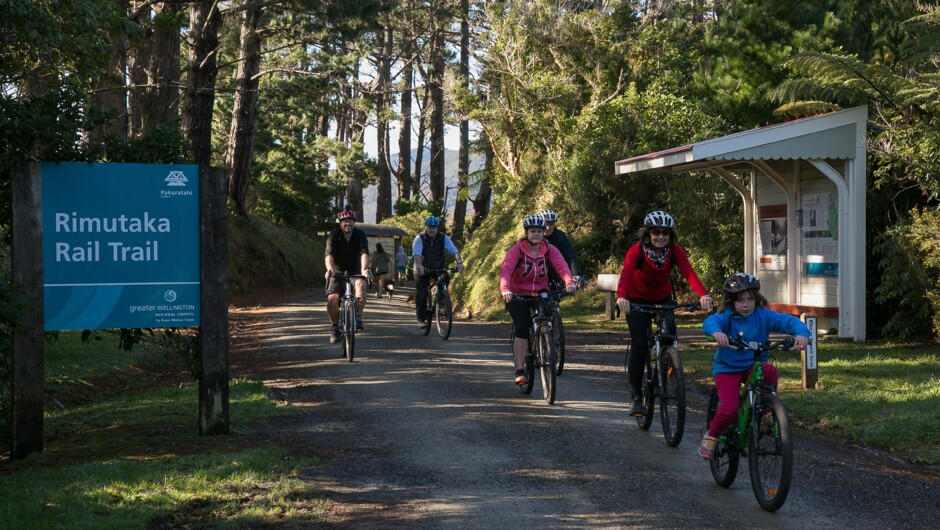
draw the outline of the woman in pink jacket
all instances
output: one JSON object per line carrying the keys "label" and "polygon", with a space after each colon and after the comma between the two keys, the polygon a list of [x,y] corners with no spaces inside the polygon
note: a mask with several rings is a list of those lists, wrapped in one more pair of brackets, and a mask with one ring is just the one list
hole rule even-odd
{"label": "woman in pink jacket", "polygon": [[530,215],[523,220],[524,236],[507,253],[500,269],[500,289],[502,297],[513,320],[515,335],[513,343],[513,353],[515,368],[515,383],[521,385],[526,383],[525,373],[523,367],[527,348],[530,314],[528,302],[512,298],[514,294],[533,295],[548,289],[548,267],[551,266],[565,282],[567,291],[575,292],[576,284],[562,255],[558,249],[544,240],[545,219],[538,215]]}

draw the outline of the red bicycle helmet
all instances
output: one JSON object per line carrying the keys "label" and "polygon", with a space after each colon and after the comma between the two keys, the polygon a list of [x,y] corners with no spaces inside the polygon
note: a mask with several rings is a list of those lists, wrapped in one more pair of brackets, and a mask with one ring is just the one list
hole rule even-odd
{"label": "red bicycle helmet", "polygon": [[351,219],[356,222],[357,216],[355,212],[350,209],[348,204],[344,209],[337,214],[337,220],[342,221],[346,219]]}

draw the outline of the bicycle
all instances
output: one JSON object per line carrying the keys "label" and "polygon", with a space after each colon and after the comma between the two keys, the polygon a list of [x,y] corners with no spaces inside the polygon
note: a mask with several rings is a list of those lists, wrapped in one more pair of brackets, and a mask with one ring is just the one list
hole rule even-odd
{"label": "bicycle", "polygon": [[352,274],[345,272],[333,272],[333,276],[340,281],[345,281],[345,286],[344,293],[340,301],[339,328],[343,345],[343,355],[349,362],[353,362],[354,356],[355,337],[357,317],[356,302],[353,280],[358,278],[367,279],[369,278],[360,274]]}
{"label": "bicycle", "polygon": [[557,354],[552,328],[553,322],[551,305],[553,300],[561,298],[569,294],[565,289],[554,291],[545,291],[535,295],[513,295],[514,299],[525,301],[530,305],[531,324],[526,355],[523,367],[526,378],[526,383],[520,386],[522,392],[527,395],[531,393],[534,386],[535,368],[539,368],[542,382],[543,397],[547,404],[552,405],[555,401],[556,394]]}
{"label": "bicycle", "polygon": [[698,302],[683,304],[647,304],[636,302],[630,304],[630,311],[653,314],[648,325],[647,335],[649,339],[648,349],[649,353],[642,383],[641,394],[645,410],[644,414],[636,417],[637,424],[643,430],[648,430],[652,426],[656,398],[660,399],[660,416],[663,433],[666,443],[672,447],[677,447],[681,442],[684,433],[686,408],[684,371],[678,348],[678,338],[667,324],[676,309],[694,311],[702,308]]}
{"label": "bicycle", "polygon": [[[741,386],[737,420],[719,436],[713,459],[709,461],[711,472],[716,483],[723,487],[729,487],[735,481],[741,454],[747,454],[752,489],[759,504],[765,510],[775,513],[784,503],[791,487],[793,460],[793,445],[792,432],[787,411],[771,386],[765,384],[762,359],[765,353],[771,358],[775,350],[792,350],[794,342],[791,337],[776,341],[759,344],[755,342],[745,343],[740,336],[729,340],[730,345],[740,350],[751,350],[754,356],[754,365],[746,381]],[[710,424],[719,406],[717,390],[713,388],[709,399],[706,427]]]}
{"label": "bicycle", "polygon": [[436,321],[436,328],[442,340],[447,340],[451,333],[453,320],[452,303],[448,290],[449,272],[457,272],[457,268],[443,269],[425,269],[425,274],[432,277],[428,282],[426,318],[424,325],[421,329],[424,336],[429,335],[432,321]]}

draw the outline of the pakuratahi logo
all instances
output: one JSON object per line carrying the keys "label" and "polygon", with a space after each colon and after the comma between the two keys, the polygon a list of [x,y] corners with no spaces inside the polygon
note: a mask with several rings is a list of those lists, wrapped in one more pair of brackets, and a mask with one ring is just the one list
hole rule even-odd
{"label": "pakuratahi logo", "polygon": [[167,186],[174,187],[185,187],[188,180],[182,171],[171,171],[168,175],[165,180]]}

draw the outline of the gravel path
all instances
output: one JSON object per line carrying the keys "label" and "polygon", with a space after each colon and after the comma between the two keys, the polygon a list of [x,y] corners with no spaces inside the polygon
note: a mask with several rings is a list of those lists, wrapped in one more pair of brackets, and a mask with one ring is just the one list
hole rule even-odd
{"label": "gravel path", "polygon": [[906,466],[882,454],[798,437],[794,484],[786,504],[775,515],[760,510],[752,494],[744,458],[735,483],[728,489],[718,487],[696,452],[703,423],[704,395],[692,392],[685,437],[678,449],[666,446],[656,421],[650,432],[642,432],[627,415],[621,334],[568,333],[568,360],[564,374],[558,379],[557,404],[548,407],[541,399],[539,381],[531,396],[522,395],[512,381],[506,325],[458,320],[450,340],[420,335],[414,322],[413,307],[402,300],[369,300],[365,316],[366,332],[357,335],[355,363],[341,359],[341,344],[329,345],[322,292],[283,294],[276,303],[233,308],[231,320],[234,328],[232,374],[263,380],[279,398],[304,408],[305,413],[272,424],[271,429],[302,437],[325,462],[306,471],[305,476],[333,504],[324,527],[361,528],[510,528],[529,526],[561,528],[940,528],[940,472]]}

